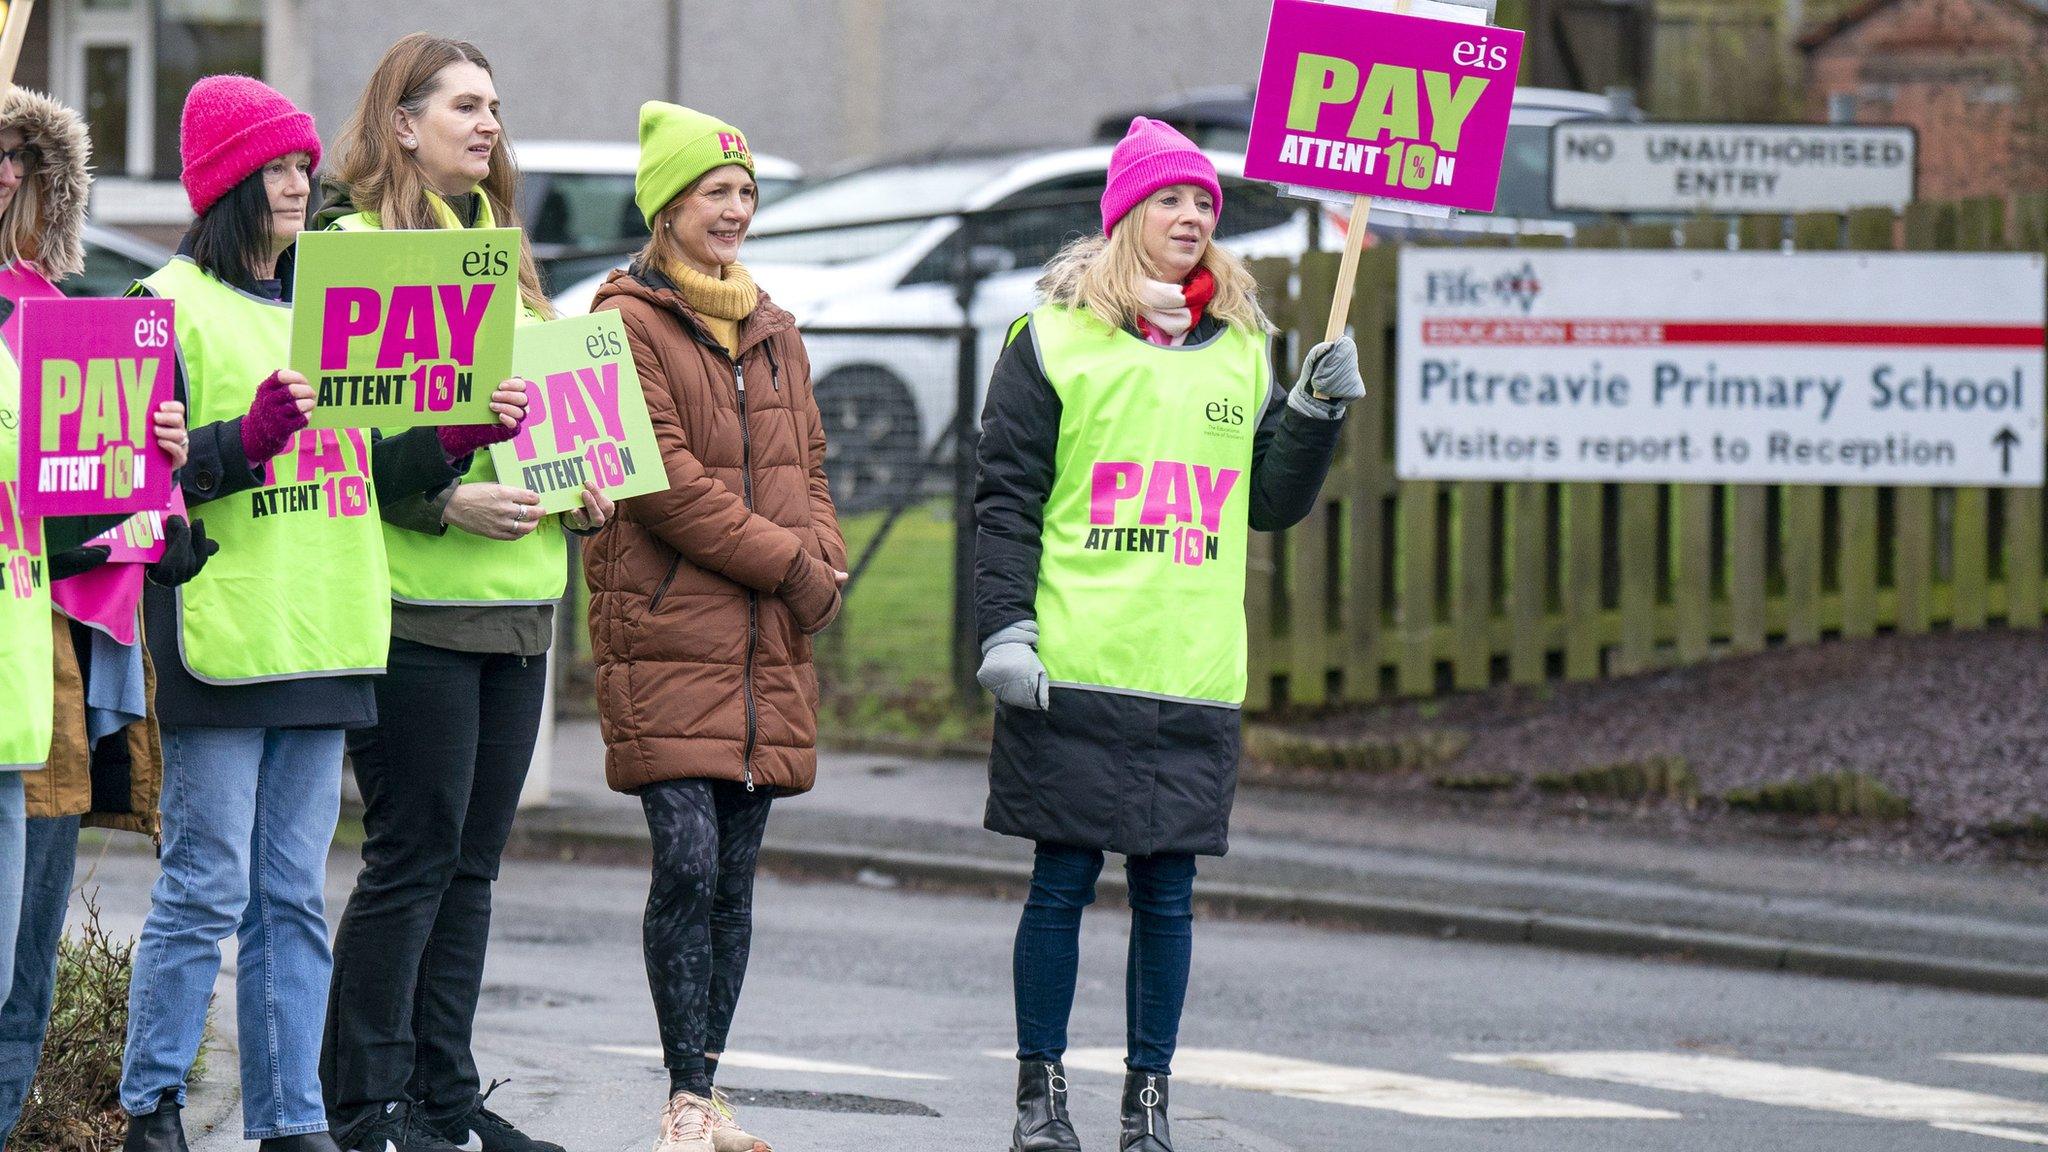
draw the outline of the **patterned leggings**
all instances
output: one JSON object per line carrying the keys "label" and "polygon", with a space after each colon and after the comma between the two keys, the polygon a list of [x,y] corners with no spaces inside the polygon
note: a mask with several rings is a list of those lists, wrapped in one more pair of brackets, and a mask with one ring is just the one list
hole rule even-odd
{"label": "patterned leggings", "polygon": [[706,1052],[722,1054],[749,958],[754,873],[770,806],[769,794],[733,782],[692,779],[654,783],[639,793],[653,840],[652,882],[643,926],[643,951],[673,1091],[709,1095],[713,1064],[707,1062]]}

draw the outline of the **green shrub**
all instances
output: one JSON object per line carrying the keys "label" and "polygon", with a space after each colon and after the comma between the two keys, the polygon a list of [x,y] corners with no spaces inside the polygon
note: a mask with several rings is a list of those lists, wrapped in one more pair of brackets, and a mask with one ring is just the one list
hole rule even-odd
{"label": "green shrub", "polygon": [[117,1100],[127,1019],[127,1000],[133,940],[115,940],[102,929],[96,904],[88,896],[82,931],[62,941],[52,1015],[38,1072],[9,1146],[16,1149],[62,1149],[68,1152],[96,1152],[120,1147],[127,1126]]}
{"label": "green shrub", "polygon": [[1520,780],[1513,773],[1482,773],[1463,775],[1442,775],[1433,779],[1434,786],[1443,790],[1468,792],[1492,792],[1509,790],[1515,787]]}
{"label": "green shrub", "polygon": [[1993,821],[1986,826],[1985,831],[1995,838],[2041,843],[2048,843],[2048,817],[2037,813],[2011,819]]}
{"label": "green shrub", "polygon": [[1247,758],[1273,767],[1364,772],[1418,771],[1442,766],[1458,758],[1469,746],[1472,738],[1465,732],[1449,729],[1428,731],[1397,737],[1370,739],[1343,739],[1298,735],[1254,726],[1246,731],[1245,749]]}
{"label": "green shrub", "polygon": [[1730,792],[1723,798],[1733,808],[1763,812],[1804,816],[1841,816],[1891,820],[1910,817],[1911,803],[1872,777],[1860,772],[1842,772],[1812,778],[1798,779]]}
{"label": "green shrub", "polygon": [[1533,780],[1540,790],[1553,793],[1571,793],[1590,797],[1635,800],[1670,798],[1688,800],[1696,799],[1699,791],[1698,779],[1684,758],[1676,755],[1656,755],[1641,760],[1625,761],[1567,772],[1538,774]]}

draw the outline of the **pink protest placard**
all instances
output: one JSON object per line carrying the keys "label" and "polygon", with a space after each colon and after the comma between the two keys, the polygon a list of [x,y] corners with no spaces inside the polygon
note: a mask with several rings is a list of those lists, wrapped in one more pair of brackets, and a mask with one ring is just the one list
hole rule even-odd
{"label": "pink protest placard", "polygon": [[1493,210],[1524,37],[1520,31],[1359,9],[1311,0],[1275,0],[1244,167],[1247,178],[1475,211]]}
{"label": "pink protest placard", "polygon": [[90,546],[105,546],[110,548],[108,563],[153,563],[162,557],[166,543],[164,522],[170,515],[185,516],[188,510],[180,487],[172,486],[169,502],[165,508],[136,513],[121,524],[86,542]]}
{"label": "pink protest placard", "polygon": [[30,298],[21,302],[21,384],[23,415],[21,442],[21,499],[25,511],[38,517],[160,511],[170,503],[172,461],[156,444],[151,413],[172,396],[174,368],[173,302],[162,299],[69,299]]}

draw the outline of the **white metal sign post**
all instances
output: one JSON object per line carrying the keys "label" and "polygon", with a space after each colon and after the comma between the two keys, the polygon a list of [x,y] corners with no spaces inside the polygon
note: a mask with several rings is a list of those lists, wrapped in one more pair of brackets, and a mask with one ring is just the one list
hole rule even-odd
{"label": "white metal sign post", "polygon": [[1402,479],[2040,486],[2043,482],[2044,319],[2048,319],[2048,270],[2039,254],[1870,253],[1546,252],[1407,248],[1400,255],[1396,467]]}
{"label": "white metal sign post", "polygon": [[1732,214],[1842,212],[1866,208],[1904,209],[1914,198],[1918,140],[1912,128],[1887,126],[1647,124],[1583,121],[1558,124],[1552,131],[1552,205],[1561,211]]}

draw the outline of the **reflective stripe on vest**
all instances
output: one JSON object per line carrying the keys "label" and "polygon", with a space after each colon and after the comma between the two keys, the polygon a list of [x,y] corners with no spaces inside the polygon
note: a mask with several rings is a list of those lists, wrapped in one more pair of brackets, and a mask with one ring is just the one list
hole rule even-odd
{"label": "reflective stripe on vest", "polygon": [[49,756],[53,725],[52,609],[41,520],[22,517],[15,478],[19,464],[20,380],[18,364],[7,349],[0,346],[0,770],[39,769]]}
{"label": "reflective stripe on vest", "polygon": [[[567,551],[559,516],[549,515],[530,533],[516,541],[493,540],[455,528],[437,536],[385,524],[384,537],[389,560],[392,597],[402,603],[421,605],[455,605],[540,604],[557,602],[566,591]],[[476,453],[462,483],[496,483],[498,478],[487,449]],[[333,220],[329,230],[373,231],[381,228],[375,213],[358,212]],[[429,201],[442,228],[463,227],[443,200],[429,192]],[[496,227],[488,199],[480,197],[476,228]],[[522,309],[519,323],[538,321]]]}
{"label": "reflective stripe on vest", "polygon": [[[223,497],[194,510],[221,548],[197,578],[177,589],[181,657],[188,670],[204,683],[237,684],[383,672],[389,648],[389,588],[366,430],[307,430],[266,466],[263,486]],[[189,423],[196,427],[245,415],[262,380],[288,360],[291,306],[238,291],[180,257],[141,282],[141,290],[175,301],[180,360],[186,382]]]}
{"label": "reflective stripe on vest", "polygon": [[1231,326],[1200,346],[1172,348],[1152,344],[1081,311],[1047,306],[1033,310],[1030,327],[1044,374],[1062,402],[1054,484],[1045,508],[1036,608],[1040,655],[1054,685],[1237,708],[1244,699],[1246,684],[1245,592],[1250,472],[1254,435],[1268,390],[1265,339]]}

